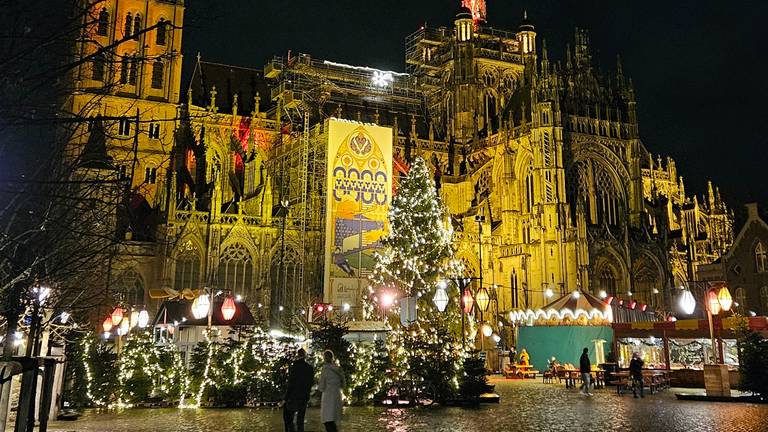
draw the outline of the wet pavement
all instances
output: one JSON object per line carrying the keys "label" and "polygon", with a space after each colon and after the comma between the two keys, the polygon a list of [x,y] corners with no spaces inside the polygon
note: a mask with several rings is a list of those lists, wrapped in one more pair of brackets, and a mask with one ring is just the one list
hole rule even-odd
{"label": "wet pavement", "polygon": [[[631,394],[619,396],[612,387],[595,391],[592,397],[581,396],[576,389],[565,389],[564,384],[543,384],[539,381],[507,381],[493,379],[497,391],[501,396],[501,404],[484,405],[476,409],[449,408],[391,409],[367,407],[345,407],[341,430],[345,432],[361,431],[368,432],[453,431],[457,432],[538,431],[630,431],[768,431],[768,405],[755,404],[678,401],[674,396],[675,388],[634,400]],[[276,409],[135,409],[117,413],[88,411],[76,422],[54,422],[48,430],[59,432],[78,431],[150,432],[155,431],[204,432],[283,431],[281,411]],[[324,430],[319,420],[319,408],[310,408],[307,412],[306,430],[319,432]]]}

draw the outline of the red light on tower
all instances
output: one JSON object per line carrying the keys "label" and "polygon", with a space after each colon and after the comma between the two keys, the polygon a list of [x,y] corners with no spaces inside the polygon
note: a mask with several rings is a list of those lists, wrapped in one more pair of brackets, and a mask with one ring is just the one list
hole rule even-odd
{"label": "red light on tower", "polygon": [[462,6],[470,10],[472,14],[473,19],[476,25],[481,22],[486,22],[486,7],[485,0],[462,0]]}

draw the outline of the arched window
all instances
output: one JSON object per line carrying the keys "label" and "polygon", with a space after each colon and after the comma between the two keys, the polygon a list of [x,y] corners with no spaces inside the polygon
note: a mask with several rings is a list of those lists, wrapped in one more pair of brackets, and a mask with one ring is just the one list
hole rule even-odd
{"label": "arched window", "polygon": [[139,39],[139,32],[141,31],[142,27],[142,23],[141,16],[137,13],[134,20],[134,26],[133,31],[134,39],[137,40]]}
{"label": "arched window", "polygon": [[166,45],[166,22],[164,18],[160,18],[158,24],[156,31],[156,45]]}
{"label": "arched window", "polygon": [[534,186],[533,169],[529,168],[525,176],[524,185],[525,189],[524,193],[525,199],[525,208],[528,213],[532,213],[534,204]]}
{"label": "arched window", "polygon": [[616,296],[617,284],[616,276],[613,271],[610,267],[605,267],[600,271],[599,276],[599,281],[600,289],[604,290],[608,295]]}
{"label": "arched window", "polygon": [[124,29],[124,36],[127,37],[131,35],[132,33],[133,18],[131,13],[129,11],[126,16],[125,20]]}
{"label": "arched window", "polygon": [[102,36],[107,36],[108,32],[109,18],[109,14],[106,8],[102,8],[100,12],[98,17],[97,28],[97,35]]}
{"label": "arched window", "polygon": [[92,61],[92,79],[96,81],[103,81],[105,73],[105,59],[103,53],[100,53],[94,57]]}
{"label": "arched window", "polygon": [[744,311],[742,310],[747,310],[747,304],[746,293],[744,289],[745,288],[740,287],[735,289],[734,295],[734,299],[737,304],[738,302],[738,306],[739,310]]}
{"label": "arched window", "polygon": [[154,61],[152,66],[151,87],[155,89],[162,89],[163,87],[164,66],[163,61],[158,59],[158,60]]}
{"label": "arched window", "polygon": [[654,266],[653,266],[644,260],[635,274],[634,289],[634,297],[637,301],[646,303],[652,307],[656,307],[658,303],[658,295],[654,294],[654,290],[658,291],[658,276]]}
{"label": "arched window", "polygon": [[128,53],[124,53],[121,61],[121,65],[120,84],[127,84],[128,82],[130,71],[129,72],[130,66],[130,61]]}
{"label": "arched window", "polygon": [[131,57],[130,63],[129,82],[130,85],[136,85],[137,81],[138,71],[138,58],[136,54],[134,53]]}
{"label": "arched window", "polygon": [[755,248],[755,252],[756,272],[760,273],[765,272],[768,265],[768,258],[765,247],[763,246],[762,242],[758,242]]}
{"label": "arched window", "polygon": [[130,305],[144,305],[145,303],[144,293],[145,293],[143,280],[138,272],[132,268],[119,274],[113,285],[117,300],[120,300]]}
{"label": "arched window", "polygon": [[245,296],[248,301],[253,295],[253,286],[254,266],[252,258],[245,247],[240,244],[234,244],[227,247],[223,252],[220,257],[218,269],[218,288],[231,291],[235,294],[239,294]]}
{"label": "arched window", "polygon": [[762,309],[762,314],[764,314],[768,312],[768,286],[762,286],[760,290],[761,305],[763,310]]}
{"label": "arched window", "polygon": [[[278,304],[290,308],[294,306],[303,304],[311,299],[306,298],[305,287],[299,286],[301,285],[299,277],[300,271],[300,258],[297,252],[292,249],[286,247],[283,255],[279,249],[273,256],[270,267],[270,280],[272,289],[277,290],[276,294],[273,298],[277,300]],[[309,275],[305,275],[306,286],[311,286],[311,279]]]}
{"label": "arched window", "polygon": [[175,264],[175,270],[174,289],[178,291],[185,289],[196,289],[200,287],[200,257],[197,250],[191,241],[188,241],[182,245],[179,252],[176,257]]}

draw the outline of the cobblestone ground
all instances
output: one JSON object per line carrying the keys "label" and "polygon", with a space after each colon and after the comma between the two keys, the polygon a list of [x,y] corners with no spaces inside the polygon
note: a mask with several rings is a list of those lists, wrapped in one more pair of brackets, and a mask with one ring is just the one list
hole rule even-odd
{"label": "cobblestone ground", "polygon": [[[596,391],[593,397],[582,396],[575,390],[566,390],[562,384],[543,384],[539,381],[531,382],[493,380],[502,401],[497,405],[485,405],[477,409],[443,408],[409,409],[405,410],[355,407],[345,408],[342,428],[344,432],[362,431],[369,432],[454,431],[458,432],[535,431],[745,431],[751,432],[768,431],[768,405],[679,401],[674,398],[675,388],[637,400],[630,395],[618,396],[612,387]],[[155,409],[151,410],[131,410],[115,413],[88,412],[79,420],[72,422],[55,422],[50,429],[57,432],[76,431],[148,432],[153,431],[206,432],[282,431],[281,411],[274,409],[246,409],[230,410],[204,409],[196,410]],[[307,410],[307,432],[324,430],[319,421],[319,410],[315,408]]]}

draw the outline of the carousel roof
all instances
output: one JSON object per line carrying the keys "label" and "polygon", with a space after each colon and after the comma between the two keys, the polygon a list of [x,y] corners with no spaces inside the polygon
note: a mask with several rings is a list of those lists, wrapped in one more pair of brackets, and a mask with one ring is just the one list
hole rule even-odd
{"label": "carousel roof", "polygon": [[656,313],[646,310],[647,306],[643,305],[637,307],[637,302],[631,301],[626,305],[620,300],[608,297],[605,301],[583,290],[576,290],[562,296],[539,309],[533,310],[529,309],[512,311],[510,316],[513,321],[526,322],[530,325],[608,325],[613,322],[620,322],[657,321]]}
{"label": "carousel roof", "polygon": [[594,309],[604,310],[606,306],[605,302],[589,293],[579,290],[567,294],[553,301],[542,308],[544,310],[548,310],[552,309],[559,310],[567,309],[573,311],[580,309],[588,311]]}

